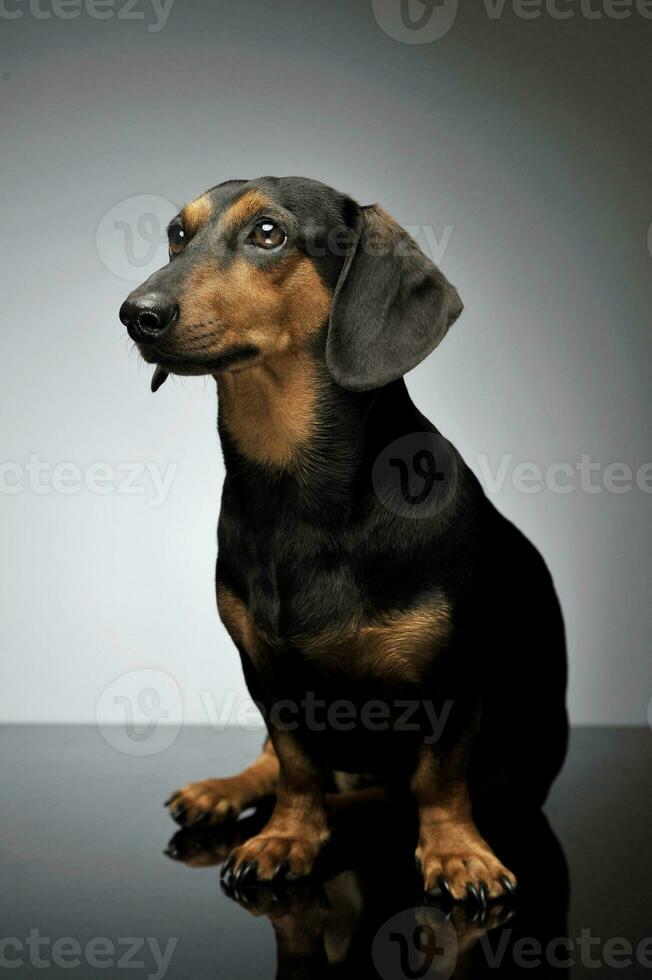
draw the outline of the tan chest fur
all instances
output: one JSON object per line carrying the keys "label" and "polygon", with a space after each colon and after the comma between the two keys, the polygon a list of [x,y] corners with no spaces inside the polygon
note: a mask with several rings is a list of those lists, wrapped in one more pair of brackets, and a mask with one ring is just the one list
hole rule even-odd
{"label": "tan chest fur", "polygon": [[360,621],[308,635],[298,635],[282,638],[271,636],[254,623],[246,606],[235,594],[223,586],[218,586],[217,597],[220,616],[236,645],[243,649],[254,663],[280,649],[284,642],[301,651],[307,661],[323,669],[345,667],[352,677],[381,677],[399,682],[418,682],[425,668],[452,635],[452,619],[450,605],[443,596],[430,599],[428,603],[405,611],[387,614],[375,621]]}

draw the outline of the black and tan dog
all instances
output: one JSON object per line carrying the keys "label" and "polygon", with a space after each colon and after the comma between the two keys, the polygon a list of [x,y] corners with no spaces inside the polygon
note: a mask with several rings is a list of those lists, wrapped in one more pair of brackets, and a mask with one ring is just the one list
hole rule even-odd
{"label": "black and tan dog", "polygon": [[169,800],[172,816],[185,826],[218,824],[273,794],[277,801],[265,829],[234,851],[225,873],[239,882],[308,875],[330,833],[324,794],[361,782],[406,787],[415,803],[419,822],[417,858],[428,891],[483,903],[515,888],[515,875],[499,861],[477,828],[483,816],[540,807],[564,757],[567,735],[565,704],[566,665],[563,623],[550,575],[535,548],[489,503],[469,468],[411,402],[402,376],[432,352],[463,309],[457,292],[391,217],[378,206],[365,207],[317,182],[293,177],[222,183],[185,207],[169,226],[170,263],[129,296],[119,314],[146,361],[155,365],[153,390],[171,373],[215,376],[218,391],[219,427],[226,468],[218,533],[217,598],[220,614],[240,653],[246,681],[268,724],[269,738],[259,759],[241,775],[186,785]]}

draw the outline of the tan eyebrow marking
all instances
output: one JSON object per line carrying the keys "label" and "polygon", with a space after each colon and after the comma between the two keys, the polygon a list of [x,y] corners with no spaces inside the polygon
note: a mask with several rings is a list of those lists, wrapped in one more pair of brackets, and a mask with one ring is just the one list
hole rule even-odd
{"label": "tan eyebrow marking", "polygon": [[272,206],[272,202],[261,190],[255,189],[242,194],[224,214],[220,223],[222,230],[227,231],[239,226],[258,213]]}
{"label": "tan eyebrow marking", "polygon": [[184,207],[182,211],[182,216],[184,228],[188,235],[194,235],[209,220],[212,215],[213,211],[211,202],[208,196],[204,194]]}

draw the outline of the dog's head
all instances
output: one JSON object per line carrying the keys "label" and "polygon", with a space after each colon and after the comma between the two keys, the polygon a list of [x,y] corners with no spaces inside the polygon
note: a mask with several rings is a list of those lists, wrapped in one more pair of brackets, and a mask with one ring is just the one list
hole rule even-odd
{"label": "dog's head", "polygon": [[249,181],[229,181],[212,189],[185,207],[168,226],[170,262],[129,295],[120,310],[120,317],[145,360],[158,366],[152,383],[155,389],[170,374],[215,374],[237,371],[279,356],[309,348],[323,350],[329,372],[339,385],[352,390],[379,388],[405,374],[432,351],[463,309],[458,293],[406,232],[380,206],[360,207],[351,199],[318,182],[301,178],[263,178]]}

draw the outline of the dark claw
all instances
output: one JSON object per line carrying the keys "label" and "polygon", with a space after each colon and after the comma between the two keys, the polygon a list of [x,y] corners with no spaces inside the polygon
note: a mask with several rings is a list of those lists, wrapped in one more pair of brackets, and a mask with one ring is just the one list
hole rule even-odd
{"label": "dark claw", "polygon": [[241,863],[234,877],[234,885],[236,889],[240,889],[248,880],[257,876],[257,863],[245,861]]}
{"label": "dark claw", "polygon": [[195,826],[200,827],[206,826],[210,821],[211,817],[211,813],[208,811],[204,811],[195,822]]}
{"label": "dark claw", "polygon": [[182,805],[178,805],[175,809],[171,811],[171,817],[177,822],[181,824],[186,816],[186,808]]}
{"label": "dark claw", "polygon": [[289,863],[287,860],[283,860],[276,868],[272,875],[272,881],[277,883],[281,882],[286,876],[289,870]]}
{"label": "dark claw", "polygon": [[173,859],[179,858],[179,849],[174,844],[170,844],[163,850],[163,854]]}
{"label": "dark claw", "polygon": [[475,918],[478,924],[483,927],[487,924],[489,917],[489,910],[487,905],[478,912]]}
{"label": "dark claw", "polygon": [[222,881],[226,880],[228,875],[230,878],[230,873],[235,863],[235,855],[230,855],[224,863],[221,870],[220,875]]}
{"label": "dark claw", "polygon": [[478,891],[480,903],[483,909],[487,908],[489,901],[489,891],[487,883],[483,879],[479,883]]}
{"label": "dark claw", "polygon": [[450,886],[445,876],[440,875],[437,880],[438,885],[443,897],[448,901],[453,902],[455,901],[454,897],[450,888]]}
{"label": "dark claw", "polygon": [[508,895],[512,897],[515,895],[516,891],[515,887],[507,876],[504,875],[499,879],[505,891]]}
{"label": "dark claw", "polygon": [[259,869],[257,861],[253,860],[250,864],[242,879],[242,883],[246,885],[258,882],[259,878]]}
{"label": "dark claw", "polygon": [[469,882],[466,889],[469,900],[479,907],[482,903],[479,892],[473,884]]}

